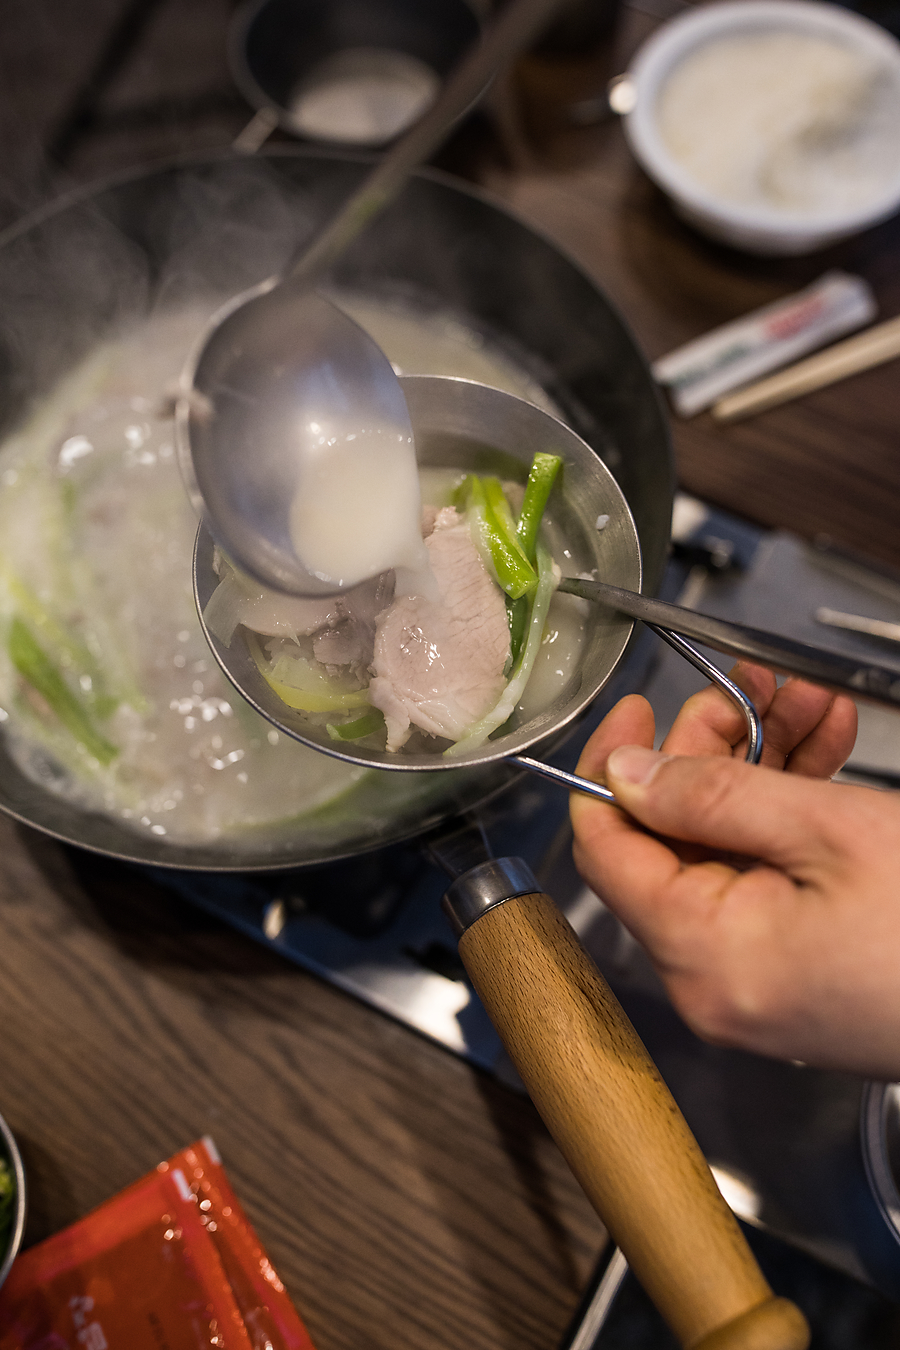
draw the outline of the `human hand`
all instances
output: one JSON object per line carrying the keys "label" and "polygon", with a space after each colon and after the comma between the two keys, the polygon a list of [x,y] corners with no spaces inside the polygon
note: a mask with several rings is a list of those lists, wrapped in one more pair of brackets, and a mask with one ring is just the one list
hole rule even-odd
{"label": "human hand", "polygon": [[625,811],[580,794],[571,797],[576,862],[586,880],[646,947],[677,1008],[696,1032],[709,1041],[880,1077],[900,1078],[900,796],[827,782],[852,749],[857,719],[852,701],[793,679],[777,690],[771,674],[743,663],[732,673],[763,714],[765,746],[762,766],[750,767],[739,759],[744,728],[740,712],[712,687],[687,702],[659,754],[652,752],[654,726],[650,705],[636,695],[624,700],[610,713],[584,750],[577,771],[611,786]]}

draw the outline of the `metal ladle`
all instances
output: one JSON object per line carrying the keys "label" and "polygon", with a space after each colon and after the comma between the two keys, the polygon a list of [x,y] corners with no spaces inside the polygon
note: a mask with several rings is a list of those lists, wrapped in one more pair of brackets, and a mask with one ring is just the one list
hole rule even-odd
{"label": "metal ladle", "polygon": [[[213,651],[226,674],[256,710],[293,738],[351,763],[397,771],[425,772],[504,761],[612,803],[611,790],[526,754],[535,743],[549,740],[584,712],[609,679],[624,652],[633,627],[626,615],[642,620],[727,694],[739,707],[747,724],[747,762],[758,763],[763,745],[762,724],[751,701],[740,688],[684,639],[685,634],[716,650],[752,660],[852,694],[896,706],[900,703],[900,672],[776,635],[700,614],[640,594],[641,566],[637,531],[623,493],[597,454],[572,430],[524,400],[471,381],[446,377],[406,376],[398,381],[411,417],[420,464],[483,472],[486,465],[502,477],[524,480],[534,453],[550,448],[564,458],[561,487],[554,490],[549,509],[568,547],[567,569],[580,575],[563,577],[558,589],[594,602],[587,618],[578,675],[548,710],[527,720],[513,718],[504,731],[466,754],[390,752],[368,744],[334,741],[324,728],[282,702],[261,675],[245,643],[238,638],[226,647],[203,626]],[[213,540],[202,528],[195,552],[195,591],[200,618],[218,582],[213,566]],[[606,518],[603,530],[596,529],[598,518]]]}
{"label": "metal ladle", "polygon": [[[633,518],[620,488],[598,455],[572,430],[547,413],[517,397],[468,380],[435,376],[404,376],[398,381],[410,413],[419,465],[498,474],[503,478],[524,481],[535,452],[549,448],[563,457],[562,486],[554,490],[548,510],[568,550],[567,571],[604,576],[625,595],[635,596],[641,584],[640,546]],[[611,802],[610,790],[526,755],[536,743],[551,740],[587,709],[617,667],[631,635],[633,622],[606,604],[592,605],[584,617],[585,632],[577,674],[549,709],[526,720],[514,717],[503,733],[465,753],[430,751],[392,753],[371,744],[333,740],[324,727],[281,701],[264,678],[239,633],[227,647],[208,630],[202,615],[217,584],[212,535],[201,527],[194,556],[195,597],[206,636],[220,665],[248,702],[283,732],[312,747],[355,764],[404,772],[431,772],[505,761]],[[658,633],[737,703],[747,723],[748,759],[756,763],[762,752],[762,726],[749,698],[707,659],[665,626]],[[561,588],[583,588],[583,581],[564,579]],[[595,521],[602,515],[608,519],[600,532]]]}
{"label": "metal ladle", "polygon": [[[282,702],[263,677],[240,637],[226,647],[204,627],[213,652],[229,679],[261,714],[293,738],[353,764],[404,772],[430,772],[504,761],[611,802],[611,790],[526,754],[537,742],[549,742],[588,708],[618,665],[631,634],[633,617],[644,621],[737,703],[747,724],[747,761],[759,762],[763,742],[761,721],[749,697],[681,636],[686,634],[717,650],[896,707],[900,701],[900,672],[728,621],[712,618],[640,594],[641,574],[640,547],[634,522],[621,490],[599,456],[569,428],[526,401],[471,381],[446,377],[406,376],[398,381],[410,413],[420,464],[478,472],[489,471],[523,482],[535,452],[550,449],[564,458],[560,486],[555,489],[548,509],[568,550],[567,570],[578,574],[563,578],[558,589],[594,602],[587,615],[578,671],[550,708],[527,719],[513,717],[502,733],[466,753],[424,751],[391,753],[372,744],[334,741],[325,728]],[[195,591],[200,618],[218,581],[213,565],[213,540],[202,528],[195,553]]]}
{"label": "metal ladle", "polygon": [[296,496],[301,468],[300,446],[305,438],[346,434],[348,426],[408,440],[412,431],[396,376],[385,355],[364,331],[312,288],[367,224],[390,204],[412,171],[440,145],[458,118],[475,103],[498,70],[529,43],[557,9],[561,0],[515,0],[507,5],[447,81],[432,106],[397,143],[292,264],[284,278],[272,278],[240,294],[215,313],[186,365],[176,412],[176,431],[180,461],[189,493],[221,546],[243,570],[272,588],[304,596],[334,592],[338,586],[311,575],[296,551],[290,528],[290,507]]}

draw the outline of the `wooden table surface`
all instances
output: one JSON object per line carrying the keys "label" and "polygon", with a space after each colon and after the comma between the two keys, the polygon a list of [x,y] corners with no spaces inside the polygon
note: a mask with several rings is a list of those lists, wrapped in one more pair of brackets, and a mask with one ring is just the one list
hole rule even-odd
{"label": "wooden table surface", "polygon": [[602,1230],[528,1102],[407,1029],[350,999],[190,907],[127,866],[59,847],[33,832],[0,820],[0,1105],[23,1151],[30,1189],[29,1242],[65,1226],[181,1147],[207,1133],[213,1137],[236,1189],[320,1350],[492,1350],[555,1346],[603,1242]]}
{"label": "wooden table surface", "polygon": [[[236,1188],[321,1350],[514,1350],[549,1350],[556,1345],[604,1240],[602,1230],[527,1102],[450,1055],[203,916],[134,870],[62,847],[7,820],[0,822],[0,1104],[23,1147],[31,1188],[29,1242],[56,1231],[204,1132],[213,1135]],[[613,297],[651,358],[727,319],[798,288],[836,265],[869,278],[886,317],[900,311],[899,221],[810,258],[782,261],[749,258],[705,241],[681,224],[631,161],[616,123],[533,137],[514,127],[499,139],[482,123],[463,129],[443,160],[493,190],[575,257]],[[761,523],[820,535],[899,567],[900,447],[896,362],[741,424],[718,429],[706,415],[674,426],[679,475],[684,488]],[[626,12],[617,59],[622,59],[656,20],[637,7]],[[71,172],[88,178],[95,164],[87,151]]]}

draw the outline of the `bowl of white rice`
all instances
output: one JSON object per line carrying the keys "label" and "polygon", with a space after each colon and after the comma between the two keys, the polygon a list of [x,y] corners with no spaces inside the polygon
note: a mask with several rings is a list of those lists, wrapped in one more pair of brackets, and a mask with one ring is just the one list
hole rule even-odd
{"label": "bowl of white rice", "polygon": [[660,28],[640,49],[627,75],[626,137],[640,165],[669,197],[679,215],[708,235],[756,254],[793,255],[808,253],[881,222],[900,210],[900,43],[884,29],[849,11],[813,0],[724,0],[688,11]]}

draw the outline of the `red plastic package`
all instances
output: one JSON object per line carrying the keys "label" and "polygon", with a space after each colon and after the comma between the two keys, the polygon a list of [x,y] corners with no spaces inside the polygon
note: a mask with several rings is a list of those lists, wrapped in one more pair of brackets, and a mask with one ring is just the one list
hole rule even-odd
{"label": "red plastic package", "polygon": [[207,1138],[180,1152],[78,1222],[18,1256],[0,1293],[0,1350],[248,1350],[313,1350],[312,1342],[230,1186],[212,1141]]}

